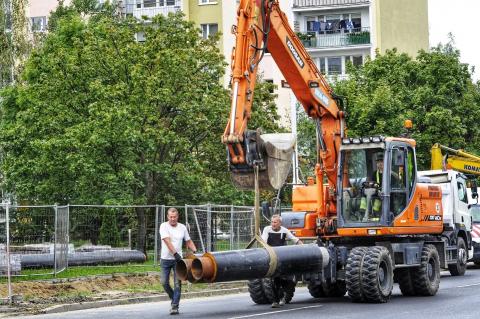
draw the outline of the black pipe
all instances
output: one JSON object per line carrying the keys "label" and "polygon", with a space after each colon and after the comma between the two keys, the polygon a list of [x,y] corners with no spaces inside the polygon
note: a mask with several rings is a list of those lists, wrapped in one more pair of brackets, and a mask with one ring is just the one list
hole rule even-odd
{"label": "black pipe", "polygon": [[[189,272],[188,277],[208,282],[221,282],[262,278],[268,276],[289,275],[297,273],[314,272],[319,272],[329,263],[329,255],[327,249],[314,244],[307,245],[286,246],[278,247],[272,247],[277,259],[277,263],[271,274],[269,274],[271,255],[265,248],[248,249],[222,252],[207,253],[200,257],[193,260],[191,267],[191,276]],[[185,273],[185,267],[182,267],[183,273]]]}

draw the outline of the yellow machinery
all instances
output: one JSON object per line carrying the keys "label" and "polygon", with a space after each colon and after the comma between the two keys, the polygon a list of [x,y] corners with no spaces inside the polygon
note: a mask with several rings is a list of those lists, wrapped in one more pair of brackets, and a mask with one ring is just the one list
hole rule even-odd
{"label": "yellow machinery", "polygon": [[[480,157],[470,154],[461,150],[456,150],[442,145],[438,143],[433,145],[431,152],[431,169],[434,170],[451,169],[462,172],[468,174],[480,175]],[[442,154],[442,150],[447,152],[446,156]]]}

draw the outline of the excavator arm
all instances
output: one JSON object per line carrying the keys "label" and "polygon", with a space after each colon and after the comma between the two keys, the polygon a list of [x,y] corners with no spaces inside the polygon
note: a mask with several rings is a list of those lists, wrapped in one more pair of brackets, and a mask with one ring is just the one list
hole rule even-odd
{"label": "excavator arm", "polygon": [[[456,150],[437,143],[432,146],[431,152],[431,170],[449,169],[453,169],[462,172],[466,174],[470,174],[480,176],[480,157],[466,152],[462,150]],[[442,153],[442,150],[448,154],[444,156]]]}
{"label": "excavator arm", "polygon": [[222,140],[227,146],[228,160],[234,183],[241,188],[253,188],[253,168],[257,165],[260,171],[260,186],[266,188],[279,188],[284,183],[289,169],[294,142],[284,135],[274,134],[263,135],[256,131],[249,131],[247,128],[251,113],[256,77],[259,63],[268,50],[294,94],[306,112],[316,122],[319,161],[316,168],[317,181],[323,185],[323,175],[327,177],[331,190],[336,188],[337,156],[344,130],[344,114],[340,111],[331,89],[289,24],[285,14],[280,9],[278,0],[241,0],[237,12],[237,24],[232,30],[236,37],[235,45],[232,55],[232,91],[230,116]]}

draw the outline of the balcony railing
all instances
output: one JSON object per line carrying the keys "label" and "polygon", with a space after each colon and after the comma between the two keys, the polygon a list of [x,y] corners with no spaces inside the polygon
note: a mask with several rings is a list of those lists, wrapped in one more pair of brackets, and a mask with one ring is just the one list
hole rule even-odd
{"label": "balcony railing", "polygon": [[124,4],[125,9],[125,13],[131,14],[136,18],[140,18],[144,17],[151,18],[159,14],[166,15],[171,12],[173,13],[182,10],[182,0],[129,0],[131,1],[126,0]]}
{"label": "balcony railing", "polygon": [[349,31],[345,31],[344,29],[339,30],[329,31],[325,34],[311,33],[300,33],[298,34],[303,44],[306,48],[318,48],[333,47],[352,46],[370,44],[370,31],[368,27],[363,28],[356,28]]}
{"label": "balcony railing", "polygon": [[371,0],[294,0],[293,6],[294,8],[301,7],[309,7],[316,6],[314,7],[330,6],[328,7],[335,6],[345,6],[356,5],[369,4]]}

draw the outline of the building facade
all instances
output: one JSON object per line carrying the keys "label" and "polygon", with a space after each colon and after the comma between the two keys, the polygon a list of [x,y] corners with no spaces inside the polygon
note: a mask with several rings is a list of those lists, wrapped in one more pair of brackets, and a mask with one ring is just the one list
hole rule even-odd
{"label": "building facade", "polygon": [[[297,33],[321,72],[331,81],[345,78],[347,74],[347,65],[349,61],[354,65],[362,65],[368,57],[374,58],[377,50],[382,54],[388,49],[397,48],[399,52],[403,52],[415,57],[420,49],[428,50],[429,46],[428,35],[428,0],[281,0],[282,9],[287,15],[293,29]],[[262,70],[265,79],[272,81],[278,86],[278,93],[277,106],[285,125],[289,125],[290,110],[295,107],[296,101],[289,89],[280,87],[283,77],[271,57],[267,56],[262,66]]]}

